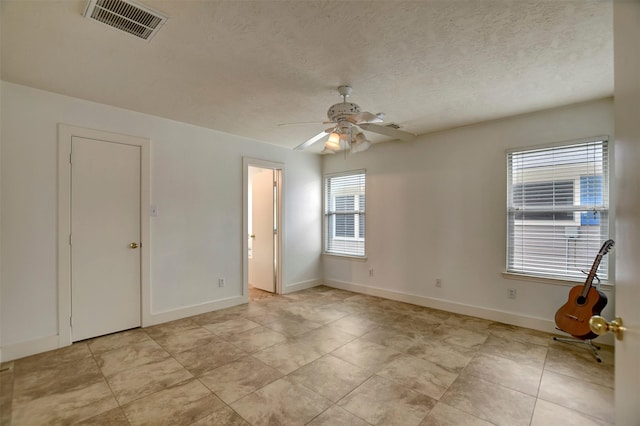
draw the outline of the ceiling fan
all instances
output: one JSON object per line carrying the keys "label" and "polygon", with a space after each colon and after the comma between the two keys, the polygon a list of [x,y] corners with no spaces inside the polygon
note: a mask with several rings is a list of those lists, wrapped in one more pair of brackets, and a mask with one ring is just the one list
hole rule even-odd
{"label": "ceiling fan", "polygon": [[352,91],[351,86],[338,86],[338,92],[343,98],[343,102],[332,105],[327,112],[329,120],[322,123],[333,125],[294,148],[294,150],[301,150],[305,149],[329,135],[329,137],[325,142],[323,153],[332,154],[342,149],[347,150],[352,153],[361,152],[369,148],[372,144],[360,130],[370,131],[396,139],[407,141],[413,140],[417,136],[411,133],[399,130],[395,127],[383,126],[376,123],[383,123],[384,113],[375,114],[361,110],[357,104],[345,101]]}

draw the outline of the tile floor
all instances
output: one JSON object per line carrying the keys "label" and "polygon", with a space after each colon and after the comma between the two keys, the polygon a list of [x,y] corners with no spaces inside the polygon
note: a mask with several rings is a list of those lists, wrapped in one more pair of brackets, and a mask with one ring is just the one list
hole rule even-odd
{"label": "tile floor", "polygon": [[284,296],[270,296],[251,290],[252,303],[143,329],[131,330],[73,344],[69,347],[2,364],[0,381],[0,425],[76,424],[97,425],[475,425],[613,425],[613,351],[609,346],[602,349],[603,364],[597,364],[588,351],[553,341],[550,334],[325,287],[318,287]]}

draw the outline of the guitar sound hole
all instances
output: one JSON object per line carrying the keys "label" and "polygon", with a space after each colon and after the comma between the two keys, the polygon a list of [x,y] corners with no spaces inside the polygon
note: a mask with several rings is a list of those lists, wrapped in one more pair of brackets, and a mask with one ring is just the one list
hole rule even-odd
{"label": "guitar sound hole", "polygon": [[580,296],[576,299],[577,304],[579,305],[583,305],[585,304],[587,300],[586,297]]}

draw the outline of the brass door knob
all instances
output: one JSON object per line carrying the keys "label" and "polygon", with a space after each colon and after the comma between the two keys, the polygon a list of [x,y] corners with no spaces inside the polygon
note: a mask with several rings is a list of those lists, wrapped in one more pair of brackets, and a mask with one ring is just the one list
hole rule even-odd
{"label": "brass door knob", "polygon": [[133,243],[129,243],[131,244],[129,245],[131,249],[135,249],[138,248],[138,244],[135,242],[131,242]]}
{"label": "brass door knob", "polygon": [[591,317],[589,321],[589,327],[594,333],[600,335],[608,333],[606,332],[611,332],[615,335],[618,340],[623,340],[623,332],[627,329],[623,325],[622,319],[620,317],[616,317],[616,319],[610,322],[601,316],[595,316]]}

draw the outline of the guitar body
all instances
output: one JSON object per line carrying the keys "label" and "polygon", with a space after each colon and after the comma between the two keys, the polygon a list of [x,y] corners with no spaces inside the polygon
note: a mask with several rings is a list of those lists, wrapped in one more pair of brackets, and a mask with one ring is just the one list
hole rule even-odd
{"label": "guitar body", "polygon": [[581,296],[585,286],[580,285],[573,287],[570,291],[568,301],[563,306],[559,308],[555,316],[555,321],[558,328],[574,337],[581,339],[592,339],[598,336],[590,330],[589,323],[591,316],[600,314],[602,310],[606,305],[608,300],[605,294],[593,287],[589,288],[586,297]]}

